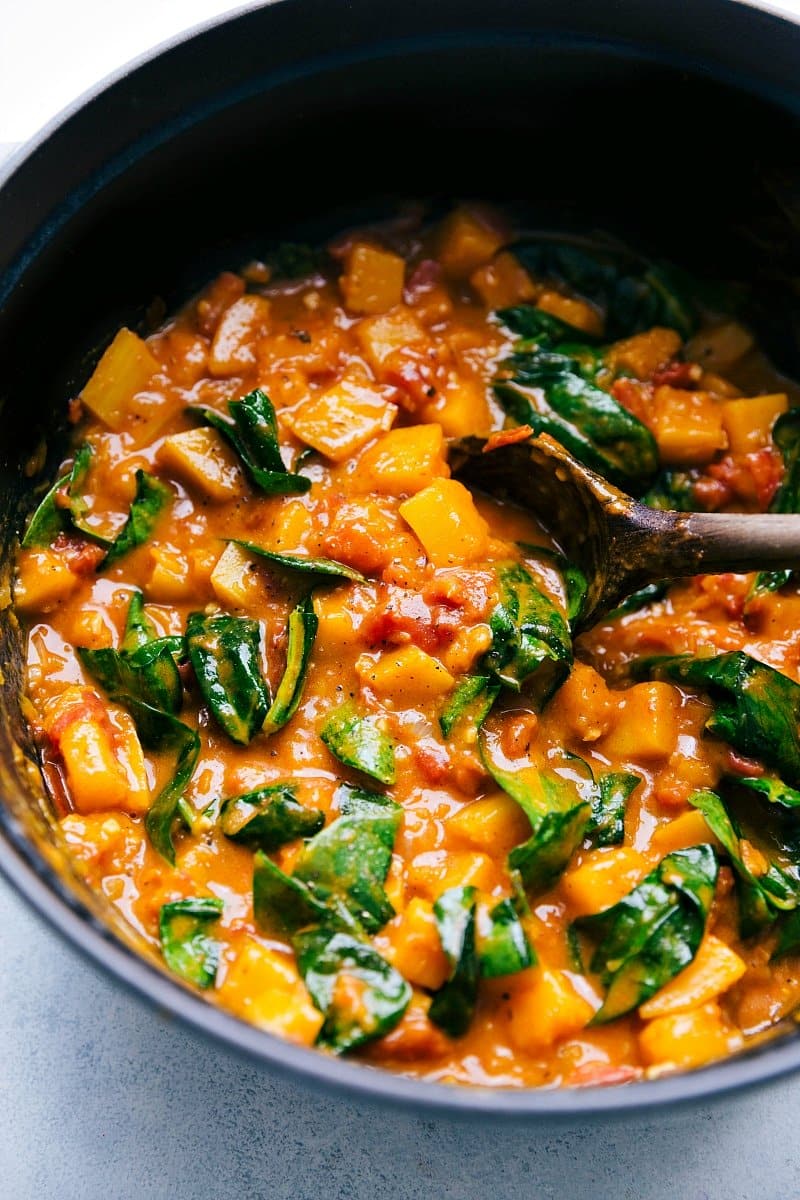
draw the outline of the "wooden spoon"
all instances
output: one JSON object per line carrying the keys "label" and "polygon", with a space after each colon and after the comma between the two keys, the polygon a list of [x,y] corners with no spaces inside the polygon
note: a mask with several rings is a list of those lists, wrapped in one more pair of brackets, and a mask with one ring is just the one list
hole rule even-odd
{"label": "wooden spoon", "polygon": [[639,503],[581,464],[550,436],[525,434],[524,427],[485,439],[467,438],[451,444],[450,459],[456,477],[499,498],[507,498],[531,510],[550,533],[568,559],[583,571],[589,584],[584,608],[575,623],[576,632],[590,627],[632,593],[647,585],[702,573],[742,572],[800,567],[800,515],[691,513],[655,510]]}

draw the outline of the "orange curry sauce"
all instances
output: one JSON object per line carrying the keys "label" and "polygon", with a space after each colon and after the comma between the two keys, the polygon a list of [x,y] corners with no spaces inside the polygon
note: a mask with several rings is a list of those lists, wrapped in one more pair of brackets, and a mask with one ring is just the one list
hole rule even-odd
{"label": "orange curry sauce", "polygon": [[[113,538],[125,522],[141,468],[166,485],[169,497],[147,541],[105,567],[99,543],[76,528],[20,552],[15,602],[27,629],[30,714],[63,840],[81,872],[157,948],[161,906],[197,895],[222,900],[222,914],[207,930],[218,946],[219,966],[204,995],[248,1022],[303,1044],[314,1045],[324,1022],[301,977],[286,933],[256,922],[253,910],[254,848],[233,842],[204,811],[212,802],[287,781],[301,804],[337,818],[335,795],[342,781],[389,795],[403,810],[384,887],[395,914],[366,940],[411,984],[411,999],[394,1028],[356,1051],[370,1062],[431,1080],[501,1086],[610,1084],[727,1055],[792,1012],[800,1000],[796,957],[770,962],[774,933],[740,941],[732,869],[723,854],[702,943],[692,963],[635,1010],[606,1024],[591,1024],[605,992],[596,974],[582,973],[566,931],[575,918],[604,910],[625,896],[671,851],[717,841],[688,797],[731,772],[758,774],[761,768],[703,730],[712,709],[704,694],[662,681],[630,683],[625,664],[641,655],[743,650],[798,680],[800,597],[787,587],[744,607],[752,576],[699,577],[673,585],[663,599],[599,626],[578,640],[569,677],[545,705],[504,689],[485,726],[506,768],[536,770],[556,747],[578,754],[596,774],[629,771],[641,778],[626,804],[623,843],[597,848],[584,839],[553,886],[517,905],[536,963],[513,974],[481,980],[468,1030],[453,1038],[427,1014],[453,969],[442,945],[433,906],[448,888],[475,887],[479,909],[515,895],[507,854],[530,835],[530,820],[483,766],[474,724],[445,737],[438,720],[455,686],[479,667],[492,642],[490,620],[499,600],[498,563],[523,562],[540,589],[561,609],[565,594],[557,567],[517,543],[549,544],[536,520],[451,481],[446,439],[501,430],[507,422],[491,385],[515,338],[493,313],[523,302],[558,317],[582,336],[603,337],[603,312],[554,282],[533,277],[505,250],[510,234],[492,214],[460,208],[433,230],[388,225],[341,237],[311,274],[287,280],[261,262],[224,274],[147,340],[121,330],[71,410],[78,442],[94,451],[81,491],[84,527]],[[183,635],[189,613],[219,611],[259,622],[261,669],[274,695],[285,666],[288,614],[308,587],[300,574],[276,567],[226,539],[243,539],[271,551],[331,559],[360,573],[365,581],[314,578],[313,603],[319,624],[299,708],[284,727],[236,745],[204,704],[189,664],[178,665],[185,692],[179,720],[200,733],[200,756],[184,794],[195,828],[176,818],[174,867],[149,842],[143,816],[174,770],[174,755],[142,749],[133,718],[81,665],[75,648],[119,647],[131,597],[138,589],[157,636]],[[787,390],[737,323],[716,319],[687,346],[671,328],[642,332],[605,350],[615,398],[652,430],[663,466],[693,472],[696,507],[755,510],[768,508],[784,470],[770,427],[788,405]],[[312,481],[306,493],[269,496],[253,484],[228,440],[186,410],[201,405],[228,416],[227,403],[262,388],[275,407],[283,462]],[[319,736],[325,721],[346,700],[394,742],[396,781],[387,788],[339,761]],[[270,855],[290,875],[304,848],[297,837]]]}

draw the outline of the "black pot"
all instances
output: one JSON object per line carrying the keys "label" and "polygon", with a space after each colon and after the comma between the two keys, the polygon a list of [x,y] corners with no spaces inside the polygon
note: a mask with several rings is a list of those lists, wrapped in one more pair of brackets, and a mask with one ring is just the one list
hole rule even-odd
{"label": "black pot", "polygon": [[[800,108],[800,31],[794,23],[728,0],[605,0],[285,0],[240,14],[173,43],[83,99],[15,157],[0,188],[0,394],[4,432],[0,446],[0,605],[9,579],[11,555],[32,485],[24,466],[44,435],[53,466],[63,450],[63,403],[86,379],[99,351],[120,324],[141,325],[155,296],[173,307],[220,266],[238,266],[247,252],[282,235],[317,237],[418,195],[437,203],[468,196],[506,202],[539,227],[609,230],[702,272],[746,278],[752,285],[752,320],[781,365],[800,374],[796,292],[789,285],[800,260],[797,115]],[[20,718],[21,644],[12,609],[0,615],[2,686],[0,693],[0,868],[39,912],[87,954],[150,1000],[254,1059],[325,1085],[454,1113],[575,1117],[703,1098],[769,1079],[800,1067],[800,1035],[783,1036],[737,1058],[689,1074],[609,1089],[488,1091],[427,1085],[288,1045],[219,1011],[166,974],[112,908],[80,882],[56,845]]]}

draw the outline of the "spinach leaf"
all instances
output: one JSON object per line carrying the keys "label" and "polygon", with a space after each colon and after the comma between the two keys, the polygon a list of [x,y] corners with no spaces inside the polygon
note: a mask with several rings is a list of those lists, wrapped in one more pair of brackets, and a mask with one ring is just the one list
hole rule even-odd
{"label": "spinach leaf", "polygon": [[527,557],[543,560],[552,564],[562,577],[565,593],[567,619],[571,627],[581,614],[588,592],[588,581],[582,570],[571,562],[560,552],[541,546],[524,542],[517,543]]}
{"label": "spinach leaf", "polygon": [[518,693],[525,685],[543,705],[565,680],[572,662],[572,643],[566,622],[556,607],[535,585],[530,573],[520,563],[508,562],[499,565],[497,570],[500,587],[500,601],[489,618],[493,644],[481,661],[481,669],[494,675],[504,685]]}
{"label": "spinach leaf", "polygon": [[[575,336],[576,328],[565,321],[531,304],[523,303],[496,311],[496,316],[499,321],[526,343],[527,348],[541,347],[548,348],[569,340]],[[581,338],[591,343],[594,339],[588,334],[581,330]]]}
{"label": "spinach leaf", "polygon": [[346,765],[359,770],[378,781],[388,785],[394,784],[396,778],[395,759],[395,743],[379,726],[379,717],[372,715],[362,716],[351,702],[345,702],[329,716],[320,732],[321,739],[333,755]]}
{"label": "spinach leaf", "polygon": [[665,597],[669,589],[669,583],[649,584],[626,597],[623,602],[605,616],[605,620],[609,621],[639,610],[644,607],[657,602]]}
{"label": "spinach leaf", "polygon": [[306,243],[285,242],[278,245],[267,257],[267,261],[273,273],[273,278],[295,279],[302,278],[315,273],[319,268],[319,253]]}
{"label": "spinach leaf", "polygon": [[641,498],[642,502],[650,508],[666,511],[693,512],[696,508],[692,475],[682,471],[663,470],[659,474],[652,486]]}
{"label": "spinach leaf", "polygon": [[790,787],[780,779],[764,777],[744,777],[736,780],[736,786],[749,792],[755,793],[779,808],[790,812],[800,808],[800,791]]}
{"label": "spinach leaf", "polygon": [[689,802],[702,813],[709,827],[722,844],[733,866],[736,878],[741,933],[743,937],[751,936],[773,921],[777,913],[795,909],[800,901],[800,873],[795,869],[786,870],[777,863],[768,861],[768,869],[762,874],[756,875],[750,870],[742,849],[742,830],[730,807],[715,792],[703,791],[691,796]]}
{"label": "spinach leaf", "polygon": [[239,539],[229,539],[246,551],[270,562],[282,570],[297,572],[323,578],[339,579],[362,583],[366,582],[365,577],[351,567],[328,558],[316,558],[294,553],[280,553],[263,548],[254,543]]}
{"label": "spinach leaf", "polygon": [[186,630],[186,640],[188,655],[203,697],[223,730],[233,741],[246,745],[262,726],[270,704],[269,688],[261,673],[259,663],[260,628],[256,621],[243,617],[196,612],[189,615]]}
{"label": "spinach leaf", "polygon": [[277,420],[270,398],[260,389],[255,389],[239,400],[227,402],[231,422],[212,409],[199,406],[189,406],[187,412],[216,429],[230,444],[240,459],[250,479],[256,486],[269,495],[305,493],[312,486],[309,478],[288,471],[283,462],[279,449]]}
{"label": "spinach leaf", "polygon": [[477,914],[478,926],[478,954],[481,975],[487,979],[516,973],[533,965],[537,960],[511,899],[503,899],[485,913],[480,907]]}
{"label": "spinach leaf", "polygon": [[292,937],[302,930],[324,924],[327,929],[353,929],[358,932],[357,926],[346,910],[333,909],[315,898],[306,883],[294,876],[286,875],[262,850],[256,850],[254,858],[253,891],[253,907],[255,920],[259,927],[269,932],[275,929]]}
{"label": "spinach leaf", "polygon": [[286,661],[284,672],[262,726],[262,731],[268,735],[283,727],[294,715],[301,701],[319,620],[314,610],[312,595],[307,595],[296,607],[289,616]]}
{"label": "spinach leaf", "polygon": [[294,877],[304,882],[313,896],[322,903],[334,903],[338,908],[347,910],[364,930],[376,933],[394,914],[394,909],[386,894],[383,886],[389,869],[394,843],[402,816],[402,807],[382,795],[343,785],[336,791],[335,802],[342,814],[307,843],[295,867]]}
{"label": "spinach leaf", "polygon": [[76,451],[71,469],[56,481],[43,498],[30,520],[21,544],[22,548],[49,547],[61,532],[67,532],[72,528],[104,547],[110,546],[111,542],[100,535],[83,520],[88,507],[79,493],[88,473],[93,453],[90,443],[83,443]]}
{"label": "spinach leaf", "polygon": [[83,666],[101,685],[111,698],[125,705],[129,697],[168,713],[177,713],[181,708],[183,697],[183,687],[174,656],[183,650],[183,639],[170,637],[158,638],[144,612],[142,593],[135,592],[130,601],[122,643],[119,650],[108,648],[92,649],[77,647],[77,654]]}
{"label": "spinach leaf", "polygon": [[171,970],[189,982],[204,989],[214,984],[219,963],[220,943],[208,936],[207,926],[219,918],[223,909],[223,901],[209,897],[197,897],[166,904],[161,907],[159,918],[159,932],[164,959]]}
{"label": "spinach leaf", "polygon": [[696,324],[696,315],[688,293],[684,274],[670,266],[642,261],[640,271],[631,270],[630,253],[615,251],[613,247],[588,249],[568,240],[531,238],[515,243],[510,249],[514,255],[534,277],[552,280],[569,288],[598,306],[605,314],[606,335],[613,341],[661,324],[674,329],[684,338],[691,336]]}
{"label": "spinach leaf", "polygon": [[411,988],[405,979],[370,945],[345,932],[330,932],[325,929],[313,929],[298,934],[294,940],[299,968],[314,1003],[326,1017],[317,1042],[340,1054],[391,1031],[403,1016],[411,999]]}
{"label": "spinach leaf", "polygon": [[[784,462],[784,476],[770,506],[770,512],[783,514],[800,513],[800,406],[785,412],[776,420],[772,430],[772,440],[781,452]],[[748,593],[745,608],[757,597],[777,591],[790,582],[794,573],[790,568],[776,571],[761,572],[757,575]]]}
{"label": "spinach leaf", "polygon": [[434,913],[442,946],[450,967],[449,978],[434,996],[428,1014],[430,1020],[453,1038],[465,1033],[471,1021],[476,1003],[479,975],[479,963],[476,948],[476,889],[469,885],[446,890],[434,904]]}
{"label": "spinach leaf", "polygon": [[599,973],[607,990],[603,1005],[593,1018],[592,1024],[606,1023],[636,1008],[682,970],[693,960],[702,939],[714,892],[718,868],[715,853],[710,845],[704,844],[668,854],[643,881],[615,905],[599,913],[580,918],[573,924],[596,942],[589,969]]}
{"label": "spinach leaf", "polygon": [[169,488],[159,480],[142,469],[138,469],[135,476],[136,482],[136,492],[126,521],[122,529],[110,546],[100,567],[110,566],[132,550],[146,543],[151,536],[159,517],[171,498],[172,494]]}
{"label": "spinach leaf", "polygon": [[[350,789],[340,802],[345,814],[310,842],[302,859],[304,879],[298,871],[287,877],[263,852],[256,851],[253,889],[256,923],[268,930],[273,922],[290,936],[298,961],[298,966],[314,1002],[326,1019],[318,1041],[339,1053],[388,1032],[404,1014],[412,993],[406,981],[363,938],[363,928],[353,911],[375,925],[372,906],[378,901],[386,912],[391,909],[379,883],[374,887],[360,886],[357,898],[346,890],[357,871],[356,857],[368,840],[359,829],[347,854],[347,832],[358,828],[352,823],[327,840],[319,841],[350,815],[372,825],[373,838],[369,850],[373,885],[381,869],[378,862],[391,834],[389,827],[395,817],[384,798]],[[331,877],[343,862],[350,879]]]}
{"label": "spinach leaf", "polygon": [[633,669],[637,676],[649,676],[699,688],[707,693],[714,706],[714,713],[705,724],[708,732],[727,742],[745,755],[756,758],[773,767],[793,785],[800,785],[800,740],[797,735],[800,716],[800,686],[783,674],[742,652],[732,652],[701,659],[690,655],[641,659]]}
{"label": "spinach leaf", "polygon": [[175,754],[175,764],[171,778],[152,803],[145,817],[145,828],[153,846],[171,865],[175,864],[175,851],[172,839],[172,828],[178,813],[178,805],[194,771],[200,752],[200,738],[196,731],[179,721],[173,715],[161,711],[129,695],[122,700],[134,719],[140,739],[146,748],[156,751],[169,752]]}
{"label": "spinach leaf", "polygon": [[637,774],[621,772],[606,774],[600,778],[598,788],[592,804],[592,814],[587,830],[593,846],[600,847],[620,844],[624,837],[624,818],[628,799],[634,790],[643,781]]}
{"label": "spinach leaf", "polygon": [[493,384],[495,394],[508,415],[519,424],[530,425],[536,434],[548,433],[561,443],[574,457],[618,486],[636,495],[645,489],[658,468],[658,452],[655,440],[649,429],[611,395],[586,378],[578,354],[538,348],[531,351],[519,350],[499,365],[501,373]]}
{"label": "spinach leaf", "polygon": [[449,738],[457,725],[479,729],[492,707],[501,689],[501,685],[492,681],[491,677],[487,675],[465,676],[450,695],[439,719],[440,728],[444,737]]}
{"label": "spinach leaf", "polygon": [[294,786],[278,782],[242,795],[225,799],[220,811],[220,828],[226,837],[236,842],[252,846],[266,852],[273,851],[285,844],[302,837],[308,837],[318,832],[324,824],[324,813],[316,809],[307,808],[298,802]]}
{"label": "spinach leaf", "polygon": [[479,742],[482,760],[494,781],[519,804],[531,823],[532,835],[528,840],[512,849],[508,859],[509,866],[518,872],[526,888],[534,892],[544,891],[555,882],[584,838],[591,818],[596,788],[591,768],[578,756],[562,751],[554,756],[552,767],[538,768],[531,766],[516,770],[510,770],[500,765],[496,738],[482,731]]}

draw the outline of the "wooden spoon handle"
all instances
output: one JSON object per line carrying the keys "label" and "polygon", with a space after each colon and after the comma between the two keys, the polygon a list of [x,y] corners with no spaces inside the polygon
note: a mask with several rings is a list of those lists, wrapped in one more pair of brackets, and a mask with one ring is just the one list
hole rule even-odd
{"label": "wooden spoon handle", "polygon": [[642,546],[643,551],[652,553],[652,561],[642,563],[653,577],[674,578],[700,572],[742,572],[788,568],[800,568],[800,515],[788,514],[662,514],[669,517],[669,527],[662,527],[658,539],[652,539],[652,517],[647,520],[647,544]]}

